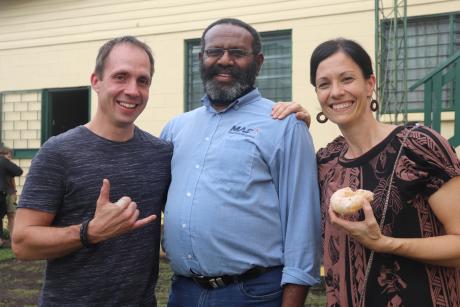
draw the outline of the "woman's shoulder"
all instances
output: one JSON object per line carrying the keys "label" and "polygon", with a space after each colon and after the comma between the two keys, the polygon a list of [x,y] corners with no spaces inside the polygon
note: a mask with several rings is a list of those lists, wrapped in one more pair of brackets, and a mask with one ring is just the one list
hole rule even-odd
{"label": "woman's shoulder", "polygon": [[398,137],[400,138],[403,143],[405,139],[405,144],[406,148],[412,150],[416,152],[422,152],[431,151],[432,154],[437,154],[440,150],[444,152],[449,152],[456,156],[454,148],[449,144],[448,140],[444,137],[438,132],[431,128],[420,124],[413,125],[407,125],[398,133]]}
{"label": "woman's shoulder", "polygon": [[407,134],[409,138],[410,137],[413,137],[414,133],[417,134],[424,134],[428,136],[434,135],[437,138],[442,136],[437,132],[431,128],[420,123],[412,123],[403,126],[399,126],[395,129],[399,130],[398,132],[399,138],[404,138]]}
{"label": "woman's shoulder", "polygon": [[448,168],[457,169],[457,173],[460,168],[460,162],[454,148],[450,144],[447,139],[443,137],[440,133],[429,127],[421,125],[414,125],[412,126],[408,126],[400,132],[398,136],[404,144],[404,150],[406,157],[417,163],[425,166],[429,165],[444,169]]}

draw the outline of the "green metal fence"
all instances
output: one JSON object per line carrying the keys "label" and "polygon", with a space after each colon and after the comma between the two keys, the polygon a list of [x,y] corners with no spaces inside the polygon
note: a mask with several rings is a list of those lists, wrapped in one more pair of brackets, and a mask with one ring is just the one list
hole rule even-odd
{"label": "green metal fence", "polygon": [[436,67],[432,72],[422,79],[417,82],[409,88],[409,91],[413,91],[423,84],[424,86],[424,124],[431,127],[440,133],[441,125],[442,101],[443,90],[448,84],[452,82],[452,89],[451,93],[453,98],[453,110],[455,114],[454,129],[454,134],[449,140],[450,144],[455,147],[460,146],[460,51],[450,57],[445,61]]}

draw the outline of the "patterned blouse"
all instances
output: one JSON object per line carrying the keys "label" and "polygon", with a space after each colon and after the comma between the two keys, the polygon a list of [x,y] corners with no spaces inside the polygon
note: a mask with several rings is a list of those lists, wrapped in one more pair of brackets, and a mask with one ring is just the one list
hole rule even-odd
{"label": "patterned blouse", "polygon": [[[321,216],[322,220],[325,276],[327,299],[327,306],[358,306],[363,290],[365,272],[370,251],[358,242],[330,224],[327,214],[330,197],[334,191],[349,186],[354,190],[359,188],[374,191],[374,200],[371,204],[378,223],[381,219],[389,181],[398,152],[405,135],[410,131],[410,127],[397,127],[390,135],[369,151],[356,159],[348,159],[344,157],[349,146],[341,135],[317,153],[321,193]],[[441,223],[432,212],[428,203],[428,198],[450,179],[460,175],[460,162],[450,144],[435,131],[426,127],[420,126],[410,132],[397,165],[390,193],[388,208],[383,229],[385,235],[402,238],[417,238],[437,236],[445,233]],[[375,253],[366,289],[366,306],[404,306],[408,307],[437,306],[460,306],[460,270],[425,264],[395,255]],[[362,220],[364,216],[362,210],[351,219]]]}

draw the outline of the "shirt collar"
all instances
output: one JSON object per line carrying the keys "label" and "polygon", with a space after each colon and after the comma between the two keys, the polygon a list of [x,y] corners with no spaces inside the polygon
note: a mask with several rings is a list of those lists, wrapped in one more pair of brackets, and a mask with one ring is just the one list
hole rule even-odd
{"label": "shirt collar", "polygon": [[214,113],[221,113],[225,112],[231,108],[235,110],[237,110],[241,107],[247,104],[251,103],[255,101],[261,96],[259,90],[255,88],[246,94],[240,97],[231,103],[224,109],[220,111],[216,111],[212,106],[211,102],[208,96],[206,94],[201,100],[201,101],[208,111]]}

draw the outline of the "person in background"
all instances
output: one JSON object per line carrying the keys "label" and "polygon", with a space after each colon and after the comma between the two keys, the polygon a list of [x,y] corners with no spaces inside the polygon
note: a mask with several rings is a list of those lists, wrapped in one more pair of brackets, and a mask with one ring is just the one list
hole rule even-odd
{"label": "person in background", "polygon": [[168,123],[161,134],[163,139],[173,142],[172,179],[165,209],[164,249],[174,272],[168,306],[172,307],[215,306],[219,307],[260,306],[303,306],[308,288],[319,281],[320,257],[320,223],[318,185],[314,152],[311,137],[305,124],[291,116],[282,121],[273,120],[270,115],[273,102],[262,97],[255,85],[255,80],[264,60],[259,34],[253,27],[238,19],[221,19],[208,26],[202,34],[200,56],[202,81],[206,95],[202,100],[204,106],[174,118]]}
{"label": "person in background", "polygon": [[10,243],[8,240],[4,240],[3,227],[3,220],[6,214],[8,221],[8,227],[10,238],[11,236],[14,223],[15,209],[15,194],[16,196],[14,177],[21,176],[24,171],[11,160],[12,156],[12,150],[7,147],[1,147],[0,150],[0,222],[1,220],[0,229],[0,246],[10,247]]}
{"label": "person in background", "polygon": [[[7,185],[7,189],[5,201],[6,203],[6,212],[8,223],[8,231],[11,237],[13,232],[17,198],[16,183],[14,177],[16,176],[5,176],[5,185]],[[17,167],[15,170],[18,177],[22,175],[23,171],[21,168],[12,162],[13,156],[13,151],[9,148],[4,146],[3,151],[4,157],[13,163]],[[4,246],[10,246],[10,242],[9,240],[4,243]]]}

